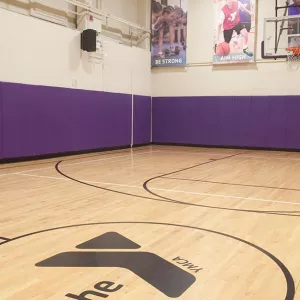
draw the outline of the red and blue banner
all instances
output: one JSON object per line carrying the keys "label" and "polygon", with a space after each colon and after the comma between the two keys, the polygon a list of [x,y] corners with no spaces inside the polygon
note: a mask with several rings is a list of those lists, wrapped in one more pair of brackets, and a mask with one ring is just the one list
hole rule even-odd
{"label": "red and blue banner", "polygon": [[213,64],[244,63],[251,63],[255,62],[255,45],[256,29],[255,22],[256,0],[213,0],[215,7],[215,26],[214,43]]}

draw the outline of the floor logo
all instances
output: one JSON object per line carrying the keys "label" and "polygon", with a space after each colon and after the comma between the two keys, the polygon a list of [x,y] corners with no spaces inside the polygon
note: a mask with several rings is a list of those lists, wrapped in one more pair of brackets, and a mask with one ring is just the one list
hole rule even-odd
{"label": "floor logo", "polygon": [[[58,254],[43,261],[36,264],[39,267],[97,267],[118,267],[127,269],[131,271],[155,288],[167,296],[172,298],[176,298],[182,295],[196,280],[194,276],[159,256],[151,252],[133,251],[140,248],[140,246],[120,234],[113,232],[109,232],[95,238],[79,245],[75,248],[83,250],[102,250],[106,249],[115,250],[124,250],[121,252],[116,251],[102,252],[88,251],[66,252]],[[130,251],[123,251],[125,250],[132,250]]]}

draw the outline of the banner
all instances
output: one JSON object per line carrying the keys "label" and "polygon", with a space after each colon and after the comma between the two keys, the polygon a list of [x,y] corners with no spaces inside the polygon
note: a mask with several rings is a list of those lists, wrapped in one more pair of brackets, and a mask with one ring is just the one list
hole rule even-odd
{"label": "banner", "polygon": [[152,67],[159,67],[182,66],[186,65],[187,30],[187,18],[188,0],[152,0],[152,36],[151,59]]}
{"label": "banner", "polygon": [[244,63],[251,63],[255,62],[255,43],[256,31],[255,22],[256,0],[211,0],[214,1],[215,11],[215,24],[214,45],[213,64]]}

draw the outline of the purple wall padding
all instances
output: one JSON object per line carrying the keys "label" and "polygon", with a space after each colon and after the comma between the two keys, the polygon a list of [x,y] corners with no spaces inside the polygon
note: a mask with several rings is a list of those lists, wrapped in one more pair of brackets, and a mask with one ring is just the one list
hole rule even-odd
{"label": "purple wall padding", "polygon": [[[268,128],[267,143],[267,147],[276,148],[290,148],[287,144],[287,121],[288,117],[287,113],[288,113],[287,105],[291,99],[289,96],[287,100],[284,96],[270,96],[269,99],[269,113]],[[297,99],[300,100],[300,97]]]}
{"label": "purple wall padding", "polygon": [[[219,145],[245,146],[247,146],[247,142],[249,139],[250,132],[249,123],[250,122],[249,109],[251,97],[248,97],[225,97],[219,98],[218,112],[219,110]],[[236,126],[237,123],[240,126]]]}
{"label": "purple wall padding", "polygon": [[250,137],[248,141],[248,146],[261,147],[267,147],[267,143],[269,130],[269,113],[271,108],[269,106],[269,97],[265,96],[261,96],[257,97],[252,97],[251,99],[250,108],[249,113],[250,111]]}
{"label": "purple wall padding", "polygon": [[118,146],[131,145],[131,95],[109,93],[52,87],[37,86],[9,83],[2,83],[3,127],[3,150],[0,158],[11,158],[76,151]]}
{"label": "purple wall padding", "polygon": [[133,144],[136,145],[142,144],[146,144],[151,142],[151,97],[143,96],[134,96],[134,111],[133,134]]}
{"label": "purple wall padding", "polygon": [[221,97],[217,96],[215,97],[173,97],[153,98],[153,142],[162,143],[192,144],[199,145],[224,146],[255,147],[300,149],[300,96],[233,96]]}
{"label": "purple wall padding", "polygon": [[2,84],[0,81],[0,159],[3,151],[3,109],[2,92]]}
{"label": "purple wall padding", "polygon": [[287,137],[286,135],[287,143],[287,147],[290,148],[300,149],[300,97],[298,96],[291,96],[287,104],[287,127]]}

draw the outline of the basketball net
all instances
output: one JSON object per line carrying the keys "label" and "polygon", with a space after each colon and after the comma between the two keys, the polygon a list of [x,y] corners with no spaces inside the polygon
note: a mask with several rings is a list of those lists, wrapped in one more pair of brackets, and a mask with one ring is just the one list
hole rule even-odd
{"label": "basketball net", "polygon": [[287,59],[286,61],[288,70],[292,71],[296,71],[299,69],[300,63],[300,46],[296,46],[298,47],[289,47],[285,50],[287,50]]}

